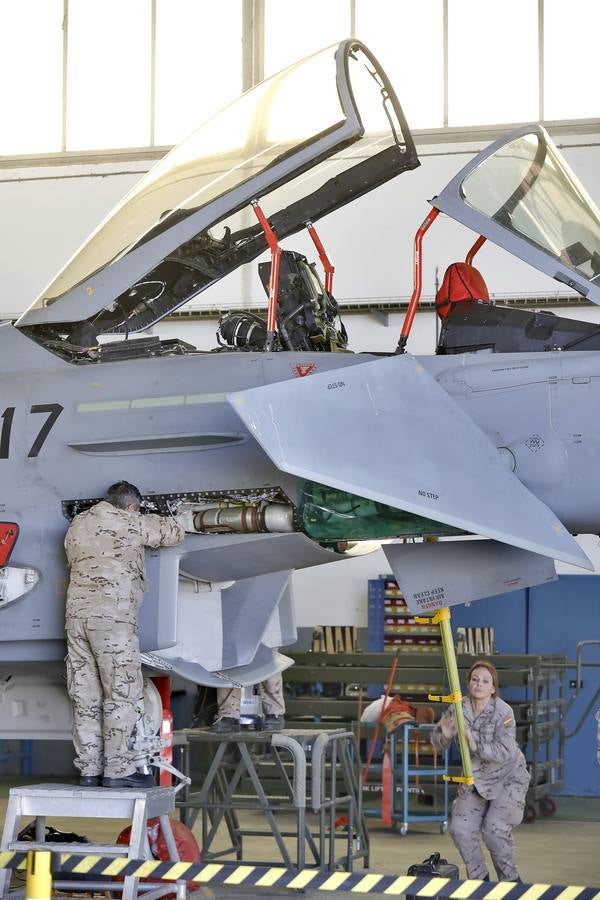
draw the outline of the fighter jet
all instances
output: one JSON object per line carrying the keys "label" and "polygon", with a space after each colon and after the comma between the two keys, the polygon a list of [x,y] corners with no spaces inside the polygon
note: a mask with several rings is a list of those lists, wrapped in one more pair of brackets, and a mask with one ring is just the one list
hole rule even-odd
{"label": "fighter jet", "polygon": [[[332,288],[333,267],[313,223],[420,163],[395,91],[372,53],[357,40],[347,40],[295,64],[241,96],[160,161],[120,203],[16,323],[0,326],[0,672],[13,673],[62,662],[67,571],[62,542],[71,517],[101,499],[107,486],[123,477],[141,486],[145,510],[185,515],[188,536],[180,547],[148,552],[149,590],[141,612],[140,637],[147,671],[176,674],[194,682],[214,685],[255,683],[290,662],[275,650],[297,640],[289,580],[294,570],[347,558],[368,540],[382,541],[412,608],[421,612],[553,579],[554,559],[591,569],[573,534],[599,530],[600,488],[593,475],[599,452],[600,354],[567,347],[502,345],[503,353],[493,352],[503,326],[483,296],[452,297],[437,355],[411,356],[407,327],[396,353],[351,353]],[[471,162],[434,201],[432,205],[593,300],[600,298],[600,215],[542,128],[532,125],[498,143]],[[181,340],[137,335],[267,250],[271,256],[258,270],[268,295],[267,320],[238,306],[221,317],[218,348],[202,352]],[[290,248],[289,238],[307,228],[320,265]],[[477,318],[477,338],[462,349],[454,336]]]}

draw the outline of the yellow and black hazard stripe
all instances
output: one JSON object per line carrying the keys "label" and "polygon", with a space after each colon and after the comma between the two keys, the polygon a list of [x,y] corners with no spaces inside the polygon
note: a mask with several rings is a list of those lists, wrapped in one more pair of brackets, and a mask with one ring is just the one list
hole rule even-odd
{"label": "yellow and black hazard stripe", "polygon": [[25,869],[27,853],[25,852],[2,851],[0,854],[0,869]]}
{"label": "yellow and black hazard stripe", "polygon": [[[411,895],[430,898],[441,897],[457,900],[569,900],[600,900],[600,888],[505,882],[494,883],[475,880],[453,880],[437,877],[403,876],[356,872],[325,872],[315,869],[294,870],[276,867],[221,863],[193,863],[106,857],[63,853],[53,855],[53,870],[55,875],[70,873],[86,874],[100,877],[133,876],[141,878],[194,881],[199,883],[262,888],[267,887],[296,890],[308,888],[312,890],[398,896]],[[24,868],[26,853],[0,852],[0,868]]]}

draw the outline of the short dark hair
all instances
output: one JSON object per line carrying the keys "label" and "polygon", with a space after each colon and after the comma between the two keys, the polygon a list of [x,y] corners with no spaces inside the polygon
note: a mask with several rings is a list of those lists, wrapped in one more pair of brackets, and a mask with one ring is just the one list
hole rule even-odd
{"label": "short dark hair", "polygon": [[134,505],[139,508],[142,497],[138,488],[134,485],[126,481],[119,481],[109,487],[106,493],[106,500],[117,508],[126,509],[130,505]]}

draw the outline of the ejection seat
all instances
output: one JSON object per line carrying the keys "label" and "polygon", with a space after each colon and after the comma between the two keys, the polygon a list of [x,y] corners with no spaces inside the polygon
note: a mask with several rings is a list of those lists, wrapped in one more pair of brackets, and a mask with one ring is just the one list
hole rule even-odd
{"label": "ejection seat", "polygon": [[453,312],[455,304],[473,301],[481,303],[489,303],[489,293],[485,281],[478,269],[466,262],[455,262],[448,266],[441,285],[436,295],[436,310],[442,322]]}

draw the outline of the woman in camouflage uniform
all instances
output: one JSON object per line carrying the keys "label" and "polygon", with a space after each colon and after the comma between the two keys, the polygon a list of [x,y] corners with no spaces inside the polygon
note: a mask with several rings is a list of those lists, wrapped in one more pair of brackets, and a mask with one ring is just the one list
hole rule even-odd
{"label": "woman in camouflage uniform", "polygon": [[[452,807],[450,833],[464,861],[469,879],[489,879],[479,838],[480,834],[489,851],[499,880],[520,881],[515,859],[515,849],[512,829],[522,821],[525,800],[530,778],[523,755],[516,742],[515,720],[511,707],[498,696],[498,674],[494,666],[486,661],[477,661],[471,666],[467,678],[468,697],[463,698],[462,704],[467,737],[470,746],[474,785],[461,784]],[[438,748],[446,748],[457,734],[457,727],[453,709],[449,708],[435,728],[432,737],[432,743]]]}

